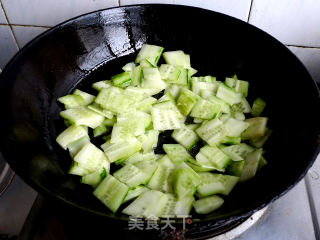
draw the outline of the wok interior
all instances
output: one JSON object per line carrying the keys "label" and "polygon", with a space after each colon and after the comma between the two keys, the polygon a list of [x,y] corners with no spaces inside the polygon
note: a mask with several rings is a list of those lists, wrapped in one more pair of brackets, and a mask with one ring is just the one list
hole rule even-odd
{"label": "wok interior", "polygon": [[[191,64],[202,75],[212,75],[221,80],[236,73],[239,79],[250,81],[249,98],[250,104],[257,97],[261,97],[268,103],[263,115],[269,117],[269,126],[273,133],[265,148],[265,157],[268,163],[252,180],[237,186],[225,200],[223,207],[209,215],[195,217],[205,221],[230,218],[235,215],[244,215],[268,202],[294,184],[303,175],[315,156],[319,129],[319,100],[314,83],[305,69],[289,50],[271,37],[241,21],[205,10],[173,6],[146,6],[114,9],[93,13],[68,22],[49,31],[22,50],[5,70],[2,77],[1,87],[8,90],[3,93],[3,99],[7,99],[4,109],[9,113],[1,122],[1,127],[5,137],[1,138],[1,151],[16,172],[37,189],[46,190],[72,204],[113,218],[128,219],[119,213],[114,215],[93,196],[91,187],[80,184],[78,177],[66,174],[71,162],[70,156],[55,143],[55,138],[65,128],[59,114],[62,109],[56,100],[76,88],[88,91],[94,81],[104,80],[119,72],[124,64],[134,59],[136,53],[143,43],[161,45],[167,50],[182,50],[191,55]],[[10,98],[11,105],[7,104]]]}

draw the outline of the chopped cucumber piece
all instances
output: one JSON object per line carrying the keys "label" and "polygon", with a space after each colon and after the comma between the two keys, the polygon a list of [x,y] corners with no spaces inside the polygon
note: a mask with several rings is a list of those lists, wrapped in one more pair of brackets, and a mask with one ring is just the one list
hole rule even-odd
{"label": "chopped cucumber piece", "polygon": [[114,115],[113,113],[104,109],[100,108],[100,106],[99,105],[94,103],[94,104],[88,106],[88,110],[89,109],[107,118],[108,119],[112,119]]}
{"label": "chopped cucumber piece", "polygon": [[124,88],[130,85],[131,83],[131,74],[128,72],[123,72],[121,73],[111,77],[111,79],[113,82],[113,84],[114,86]]}
{"label": "chopped cucumber piece", "polygon": [[199,99],[193,108],[191,113],[190,116],[192,117],[204,119],[208,119],[209,120],[215,118],[220,112],[221,108],[219,104],[216,104],[203,99]]}
{"label": "chopped cucumber piece", "polygon": [[129,187],[115,178],[111,175],[107,175],[107,176],[97,187],[93,193],[97,198],[113,212],[115,213],[123,202],[129,190]]}
{"label": "chopped cucumber piece", "polygon": [[104,168],[101,170],[99,170],[95,172],[82,176],[81,181],[81,183],[87,184],[92,186],[92,187],[96,188],[100,182],[104,179],[107,173],[107,172]]}
{"label": "chopped cucumber piece", "polygon": [[155,130],[149,130],[144,134],[139,136],[138,139],[141,143],[142,145],[142,149],[144,153],[148,152],[156,147],[157,147],[158,141],[159,131]]}
{"label": "chopped cucumber piece", "polygon": [[242,143],[238,144],[229,146],[222,146],[220,147],[222,151],[226,154],[234,161],[240,161],[244,160],[249,153],[254,151],[254,148],[244,143]]}
{"label": "chopped cucumber piece", "polygon": [[134,62],[130,62],[126,64],[122,67],[122,69],[123,71],[128,72],[132,72],[135,67],[136,67]]}
{"label": "chopped cucumber piece", "polygon": [[251,111],[252,116],[256,117],[260,116],[264,109],[266,105],[265,101],[260,98],[256,98],[258,99],[254,100],[252,108],[252,113]]}
{"label": "chopped cucumber piece", "polygon": [[129,190],[128,193],[123,201],[123,203],[127,202],[136,198],[144,192],[148,191],[149,189],[146,187],[142,186],[138,186],[134,188]]}
{"label": "chopped cucumber piece", "polygon": [[242,121],[237,120],[233,118],[230,118],[224,123],[226,128],[228,129],[228,133],[227,136],[232,137],[239,137],[243,131],[247,129],[249,127],[249,123]]}
{"label": "chopped cucumber piece", "polygon": [[159,191],[154,190],[150,190],[144,192],[128,206],[121,212],[123,213],[132,216],[142,217],[149,218],[156,218],[160,217],[167,204],[168,200],[168,199],[167,195]]}
{"label": "chopped cucumber piece", "polygon": [[95,97],[96,96],[87,93],[78,89],[76,89],[73,93],[73,95],[79,96],[82,100],[82,105],[85,106],[89,105],[90,104],[94,101]]}
{"label": "chopped cucumber piece", "polygon": [[237,103],[241,102],[242,98],[242,96],[241,94],[236,92],[234,89],[230,88],[224,84],[222,83],[221,83],[218,88],[218,90],[216,96],[226,102],[232,105],[236,103]]}
{"label": "chopped cucumber piece", "polygon": [[266,159],[262,156],[261,157],[258,164],[258,170],[259,170],[266,165],[267,165],[267,163]]}
{"label": "chopped cucumber piece", "polygon": [[248,180],[255,176],[256,173],[258,169],[260,158],[261,160],[262,154],[262,149],[258,149],[248,154],[245,160],[245,161],[241,177],[240,176],[240,181],[243,182]]}
{"label": "chopped cucumber piece", "polygon": [[168,201],[165,208],[162,213],[162,216],[165,217],[172,216],[181,217],[189,215],[190,212],[194,201],[194,199],[192,196],[181,199],[178,200],[173,194],[166,194],[168,198]]}
{"label": "chopped cucumber piece", "polygon": [[172,84],[168,85],[165,91],[165,93],[170,93],[173,98],[176,99],[177,99],[180,94],[181,88],[181,86],[175,84]]}
{"label": "chopped cucumber piece", "polygon": [[[172,138],[176,140],[176,141],[187,149],[189,149],[193,147],[199,140],[199,138],[198,136],[193,130],[186,126],[183,126],[183,127],[179,129],[175,129],[172,134]],[[194,125],[197,127],[198,127],[195,123]]]}
{"label": "chopped cucumber piece", "polygon": [[139,185],[144,184],[146,183],[148,179],[146,178],[149,177],[145,173],[135,166],[129,163],[126,164],[126,165],[114,173],[113,176],[130,187],[135,187]]}
{"label": "chopped cucumber piece", "polygon": [[181,168],[176,171],[175,176],[173,183],[173,187],[174,191],[176,194],[178,199],[181,199],[192,196],[196,191],[201,182],[199,175],[193,170],[190,168]]}
{"label": "chopped cucumber piece", "polygon": [[219,98],[215,96],[211,96],[205,99],[215,104],[219,104],[222,112],[225,113],[230,113],[230,105]]}
{"label": "chopped cucumber piece", "polygon": [[72,125],[66,129],[61,133],[60,133],[56,139],[57,143],[64,149],[66,150],[68,146],[69,145],[74,142],[82,138],[83,137],[88,137],[88,133],[87,129],[86,129],[81,126]]}
{"label": "chopped cucumber piece", "polygon": [[103,80],[105,81],[101,81],[93,83],[92,87],[98,91],[101,91],[102,89],[111,87],[112,85],[110,80]]}
{"label": "chopped cucumber piece", "polygon": [[160,109],[153,107],[151,110],[152,120],[154,129],[157,130],[168,130],[177,129],[182,127],[182,123],[176,111],[168,109]]}
{"label": "chopped cucumber piece", "polygon": [[224,171],[225,167],[229,164],[230,160],[231,160],[229,156],[227,155],[217,147],[205,146],[201,148],[199,152],[196,156],[196,160],[201,164],[208,165],[206,166],[211,166],[220,171]]}
{"label": "chopped cucumber piece", "polygon": [[131,85],[134,86],[140,86],[142,83],[142,68],[141,66],[137,66],[133,69],[132,74]]}
{"label": "chopped cucumber piece", "polygon": [[205,141],[211,146],[213,146],[217,144],[220,141],[227,135],[228,131],[224,125],[223,122],[216,118],[216,119],[211,120],[203,123],[196,131],[198,133],[199,137],[203,139]]}
{"label": "chopped cucumber piece", "polygon": [[239,180],[239,177],[228,175],[219,174],[213,173],[204,172],[198,174],[201,180],[201,183],[198,187],[197,192],[197,196],[201,198],[206,197],[210,195],[217,194],[228,195],[235,186]]}
{"label": "chopped cucumber piece", "polygon": [[159,71],[157,68],[147,67],[143,67],[142,70],[143,74],[142,85],[143,88],[150,88],[159,89],[159,91],[163,90],[166,86],[165,82],[161,79],[161,76]]}
{"label": "chopped cucumber piece", "polygon": [[109,128],[108,127],[104,125],[101,125],[99,126],[94,129],[93,130],[93,135],[94,137],[98,137],[108,132],[109,130]]}
{"label": "chopped cucumber piece", "polygon": [[189,159],[193,157],[187,152],[187,151],[184,147],[179,144],[163,144],[163,148],[166,153],[173,163],[177,164],[188,160]]}
{"label": "chopped cucumber piece", "polygon": [[95,128],[102,124],[104,120],[104,117],[99,114],[95,113],[97,112],[92,111],[85,107],[78,107],[80,108],[68,109],[61,112],[60,113],[61,117],[68,120],[76,125],[82,125],[87,126],[91,128]]}
{"label": "chopped cucumber piece", "polygon": [[165,52],[164,51],[163,56],[167,64],[178,66],[186,67],[190,67],[190,62],[188,58],[183,51],[179,50],[177,51],[171,51]]}
{"label": "chopped cucumber piece", "polygon": [[80,96],[74,95],[66,95],[64,96],[59,98],[58,101],[62,103],[63,105],[64,103],[65,108],[68,109],[77,108],[82,106],[82,98]]}
{"label": "chopped cucumber piece", "polygon": [[259,148],[263,147],[263,146],[268,139],[271,135],[272,134],[272,130],[268,129],[267,129],[264,135],[260,137],[250,139],[249,141],[252,146]]}
{"label": "chopped cucumber piece", "polygon": [[261,137],[265,135],[267,129],[266,126],[268,119],[269,118],[261,117],[255,117],[257,118],[252,118],[245,120],[248,124],[249,122],[249,126],[241,135],[242,140],[247,140],[249,139]]}
{"label": "chopped cucumber piece", "polygon": [[135,63],[139,63],[143,60],[146,59],[153,63],[155,65],[157,64],[159,60],[164,48],[159,46],[154,45],[144,44],[140,50],[135,60]]}
{"label": "chopped cucumber piece", "polygon": [[211,196],[201,199],[200,199],[194,202],[193,207],[194,205],[195,211],[199,214],[207,214],[219,208],[223,205],[224,201],[221,197],[217,196]]}
{"label": "chopped cucumber piece", "polygon": [[71,143],[67,145],[67,150],[68,148],[71,157],[73,158],[80,150],[83,146],[89,142],[90,142],[90,139],[88,135],[84,136],[75,141],[74,141]]}
{"label": "chopped cucumber piece", "polygon": [[128,140],[123,140],[116,143],[112,143],[105,145],[100,146],[102,147],[108,159],[111,163],[121,159],[126,159],[141,149],[141,144],[137,139],[133,138]]}
{"label": "chopped cucumber piece", "polygon": [[192,109],[196,104],[200,97],[191,91],[185,88],[181,91],[179,98],[177,100],[177,106],[181,113],[186,116],[190,113]]}

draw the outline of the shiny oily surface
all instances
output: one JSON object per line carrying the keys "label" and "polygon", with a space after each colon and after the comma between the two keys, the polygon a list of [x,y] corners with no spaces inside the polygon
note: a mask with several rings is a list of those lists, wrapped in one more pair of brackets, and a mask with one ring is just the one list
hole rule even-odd
{"label": "shiny oily surface", "polygon": [[92,189],[80,183],[78,177],[66,174],[71,162],[68,153],[59,148],[54,138],[65,128],[59,114],[63,107],[57,103],[57,99],[77,88],[91,92],[90,87],[93,82],[107,79],[118,72],[125,63],[134,60],[136,54],[143,43],[161,45],[167,50],[180,49],[191,55],[192,66],[204,75],[212,75],[221,80],[236,73],[239,78],[250,82],[249,101],[252,102],[257,97],[263,98],[267,103],[264,115],[269,117],[269,126],[274,131],[266,146],[265,157],[269,163],[251,180],[237,186],[225,200],[225,204],[218,210],[205,216],[193,215],[193,222],[213,226],[242,219],[265,206],[295,185],[305,174],[319,152],[320,106],[318,89],[303,65],[285,46],[264,32],[242,21],[214,12],[197,8],[169,5],[139,5],[102,10],[78,17],[53,28],[38,37],[19,52],[3,71],[0,81],[0,92],[2,115],[0,122],[0,149],[4,156],[16,173],[37,190],[59,199],[78,208],[115,220],[128,220],[128,217],[119,213],[113,214],[92,195]]}

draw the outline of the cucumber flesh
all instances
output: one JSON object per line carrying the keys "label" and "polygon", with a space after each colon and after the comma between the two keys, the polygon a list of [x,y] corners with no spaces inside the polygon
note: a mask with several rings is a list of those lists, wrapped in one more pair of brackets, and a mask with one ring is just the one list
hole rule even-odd
{"label": "cucumber flesh", "polygon": [[240,176],[240,181],[243,182],[248,180],[255,176],[256,173],[258,169],[260,158],[261,160],[262,153],[262,149],[258,149],[248,154],[245,160],[245,161],[241,177]]}
{"label": "cucumber flesh", "polygon": [[239,180],[239,177],[214,173],[202,172],[204,173],[199,173],[199,175],[201,183],[198,187],[196,195],[200,198],[209,196],[210,195],[217,194],[228,195],[235,186]]}
{"label": "cucumber flesh", "polygon": [[220,146],[221,150],[227,155],[234,161],[240,161],[244,160],[249,153],[254,151],[254,148],[244,143],[239,143],[241,144],[237,144],[229,146]]}
{"label": "cucumber flesh", "polygon": [[260,116],[264,109],[266,105],[265,101],[260,98],[256,98],[258,99],[254,100],[252,108],[252,113],[251,111],[252,116],[256,117]]}
{"label": "cucumber flesh", "polygon": [[227,135],[228,131],[224,125],[223,122],[216,118],[207,122],[205,122],[195,131],[198,133],[199,137],[203,139],[205,141],[211,146],[214,146],[220,141]]}
{"label": "cucumber flesh", "polygon": [[249,123],[249,126],[241,135],[242,140],[247,140],[264,136],[264,133],[265,135],[267,129],[266,126],[268,119],[269,118],[261,117],[255,117],[257,118],[252,118],[244,120],[248,123]]}
{"label": "cucumber flesh", "polygon": [[95,172],[88,174],[84,176],[82,176],[81,181],[81,183],[87,184],[92,186],[92,187],[96,188],[101,181],[103,180],[107,173],[107,172],[104,168],[101,170],[99,170]]}
{"label": "cucumber flesh", "polygon": [[130,189],[127,194],[124,200],[123,199],[123,203],[130,201],[136,198],[144,192],[148,191],[149,189],[147,187],[141,186],[137,186],[137,187]]}
{"label": "cucumber flesh", "polygon": [[176,141],[187,149],[189,149],[193,147],[199,140],[199,138],[197,134],[191,129],[186,126],[183,126],[183,127],[179,129],[175,129],[172,134],[172,138],[176,140]]}
{"label": "cucumber flesh", "polygon": [[231,159],[229,159],[231,158],[227,155],[217,147],[205,146],[201,148],[199,152],[196,156],[196,160],[201,164],[202,163],[209,163],[209,166],[211,166],[220,171],[224,171],[226,167],[229,163]]}
{"label": "cucumber flesh", "polygon": [[56,139],[57,143],[64,149],[66,150],[67,148],[67,146],[83,137],[88,137],[88,133],[86,129],[81,126],[72,125],[66,129],[61,133],[60,133]]}
{"label": "cucumber flesh", "polygon": [[182,168],[177,170],[175,174],[175,178],[173,184],[174,192],[175,192],[178,199],[181,199],[192,196],[194,194],[201,182],[199,175],[194,171],[190,168]]}
{"label": "cucumber flesh", "polygon": [[121,212],[123,213],[132,216],[150,218],[154,219],[160,217],[162,213],[165,208],[168,201],[168,199],[167,195],[159,191],[154,190],[150,190],[144,192],[128,206]]}
{"label": "cucumber flesh", "polygon": [[122,203],[126,196],[129,190],[128,186],[121,182],[111,175],[107,175],[107,176],[97,187],[93,193],[97,198],[113,212],[115,213],[118,209]]}
{"label": "cucumber flesh", "polygon": [[146,174],[138,168],[135,166],[129,163],[114,173],[113,176],[130,187],[135,187],[139,185],[144,184],[147,182],[148,178],[147,174]]}
{"label": "cucumber flesh", "polygon": [[224,201],[221,197],[217,196],[211,196],[195,201],[193,205],[195,209],[195,211],[199,214],[206,214],[210,213],[219,208],[223,205]]}

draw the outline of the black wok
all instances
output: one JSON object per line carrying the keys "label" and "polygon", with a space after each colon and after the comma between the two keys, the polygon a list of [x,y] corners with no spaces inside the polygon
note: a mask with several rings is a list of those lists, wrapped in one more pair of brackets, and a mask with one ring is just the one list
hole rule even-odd
{"label": "black wok", "polygon": [[62,109],[56,99],[78,88],[90,91],[91,82],[106,79],[119,72],[125,63],[134,59],[136,53],[143,43],[162,45],[167,51],[181,49],[191,54],[192,65],[203,75],[211,74],[221,80],[236,73],[239,78],[250,82],[249,98],[250,102],[257,97],[261,97],[268,103],[264,115],[270,117],[269,124],[274,133],[265,147],[268,165],[261,170],[255,178],[243,184],[239,184],[231,194],[225,198],[225,203],[221,209],[205,216],[195,216],[194,222],[208,224],[228,222],[248,216],[285,193],[303,178],[319,152],[320,108],[319,93],[315,83],[299,60],[281,43],[266,33],[242,21],[214,12],[197,8],[172,5],[140,5],[102,10],[81,16],[63,23],[47,31],[35,39],[20,51],[3,70],[0,82],[0,99],[1,111],[0,126],[1,152],[15,172],[36,190],[79,208],[115,221],[128,221],[128,216],[112,213],[96,199],[92,196],[90,187],[80,184],[78,177],[66,174],[71,162],[70,156],[55,143],[56,136],[65,128],[59,114]]}

